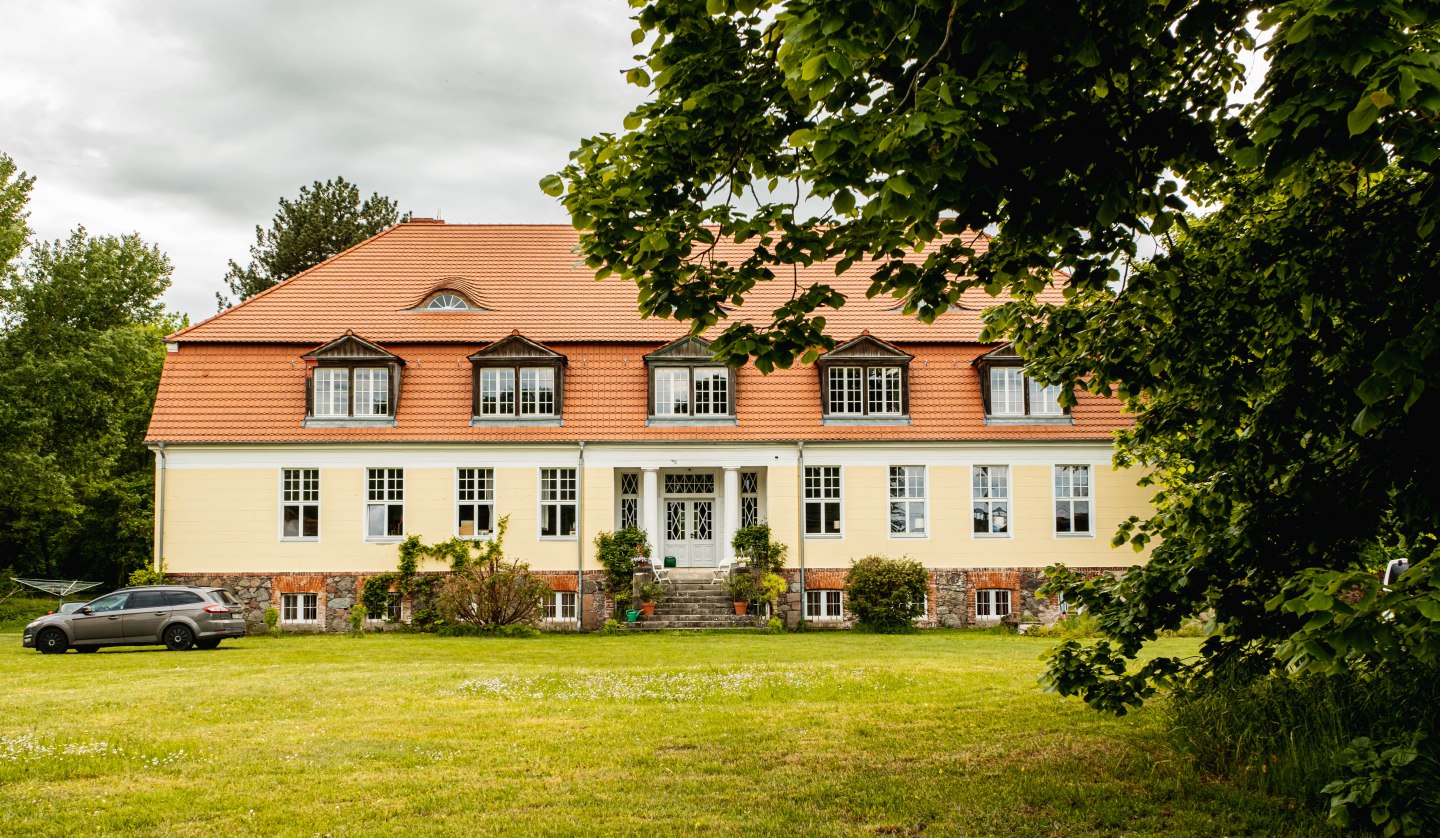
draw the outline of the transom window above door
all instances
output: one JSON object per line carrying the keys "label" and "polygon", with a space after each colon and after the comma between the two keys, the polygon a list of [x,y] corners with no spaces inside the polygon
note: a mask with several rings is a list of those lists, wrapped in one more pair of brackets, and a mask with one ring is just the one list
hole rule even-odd
{"label": "transom window above door", "polygon": [[713,474],[699,473],[701,474],[665,474],[665,494],[698,494],[711,495],[715,494],[715,478]]}

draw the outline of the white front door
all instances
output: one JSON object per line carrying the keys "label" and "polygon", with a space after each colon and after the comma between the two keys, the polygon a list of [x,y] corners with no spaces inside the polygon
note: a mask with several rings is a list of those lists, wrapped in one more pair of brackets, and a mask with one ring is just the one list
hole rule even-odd
{"label": "white front door", "polygon": [[676,567],[683,568],[714,567],[716,563],[714,536],[714,501],[709,499],[701,500],[677,500],[671,499],[666,501],[666,535],[665,556],[676,556]]}

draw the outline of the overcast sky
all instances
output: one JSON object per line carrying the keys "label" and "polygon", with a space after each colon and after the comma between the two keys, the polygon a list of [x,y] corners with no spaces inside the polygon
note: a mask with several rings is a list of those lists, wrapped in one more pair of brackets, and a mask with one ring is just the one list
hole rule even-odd
{"label": "overcast sky", "polygon": [[567,215],[535,185],[544,174],[560,169],[581,137],[615,129],[642,94],[623,82],[621,70],[635,64],[625,0],[471,1],[455,0],[263,2],[0,0],[5,30],[0,56],[0,148],[37,179],[30,203],[31,224],[39,238],[57,239],[81,223],[93,233],[138,233],[170,255],[176,271],[167,303],[197,320],[213,313],[228,259],[247,262],[256,224],[268,225],[281,196],[293,197],[302,185],[342,175],[366,193],[379,192],[397,200],[401,210],[454,222],[567,222]]}

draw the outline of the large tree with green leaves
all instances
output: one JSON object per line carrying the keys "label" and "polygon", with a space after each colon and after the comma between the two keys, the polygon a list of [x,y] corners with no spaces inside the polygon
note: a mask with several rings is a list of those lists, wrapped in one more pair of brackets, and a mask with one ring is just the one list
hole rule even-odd
{"label": "large tree with green leaves", "polygon": [[[822,283],[803,290],[767,320],[725,323],[725,308],[792,265],[827,259],[870,278],[869,295],[894,295],[921,320],[943,317],[965,289],[980,286],[1007,300],[986,314],[989,338],[1013,340],[1042,379],[1123,397],[1137,422],[1119,441],[1119,462],[1142,466],[1158,490],[1154,515],[1127,523],[1116,542],[1162,541],[1145,567],[1088,583],[1057,574],[1109,635],[1101,644],[1062,646],[1051,662],[1052,686],[1121,713],[1164,684],[1208,677],[1239,657],[1273,660],[1297,670],[1369,670],[1400,659],[1440,666],[1440,560],[1434,555],[1440,500],[1434,481],[1440,298],[1433,234],[1440,205],[1440,3],[1417,0],[1120,0],[1034,1],[632,0],[639,8],[634,42],[649,44],[627,76],[652,94],[625,119],[625,132],[584,139],[566,169],[541,183],[571,211],[590,267],[637,283],[642,313],[689,320],[696,332],[723,325],[716,350],[764,369],[810,359],[834,343],[822,315],[845,298]],[[1213,613],[1217,629],[1198,662],[1160,658],[1132,668],[1142,643],[1196,613]],[[1395,591],[1375,585],[1373,559],[1387,549],[1409,553],[1416,566]],[[712,258],[717,238],[753,243],[749,258],[729,263]],[[1066,304],[1040,305],[1034,295],[1052,282],[1065,286]],[[966,230],[992,230],[989,248],[976,252]],[[1253,64],[1260,83],[1246,101],[1238,97]],[[1135,257],[1149,241],[1161,256],[1142,265]],[[905,262],[904,254],[925,245],[924,262]]]}
{"label": "large tree with green leaves", "polygon": [[232,260],[224,280],[229,293],[216,293],[221,310],[271,287],[381,232],[401,220],[396,201],[375,193],[362,200],[360,189],[340,176],[334,179],[302,186],[296,199],[280,198],[279,208],[268,230],[256,225],[255,244],[250,247],[250,263],[243,266]]}
{"label": "large tree with green leaves", "polygon": [[0,474],[7,475],[6,491],[0,494],[0,566],[28,575],[90,577],[114,583],[150,559],[152,537],[153,470],[143,442],[164,356],[163,337],[179,324],[165,313],[158,298],[169,285],[170,261],[136,236],[91,236],[81,227],[64,240],[31,243],[23,226],[24,206],[32,180],[15,172],[8,158],[0,157],[0,195],[16,195],[15,201],[0,197],[0,217],[21,228],[11,253],[24,256],[0,266]]}

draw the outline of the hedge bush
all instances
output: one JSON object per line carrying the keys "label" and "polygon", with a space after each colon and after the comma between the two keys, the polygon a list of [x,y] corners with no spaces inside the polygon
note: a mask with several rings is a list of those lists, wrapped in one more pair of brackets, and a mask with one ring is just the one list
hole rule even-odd
{"label": "hedge bush", "polygon": [[868,556],[852,562],[844,580],[848,608],[855,616],[860,627],[876,631],[905,631],[913,629],[914,619],[922,615],[928,586],[928,574],[920,563],[905,558],[893,559],[882,556]]}

